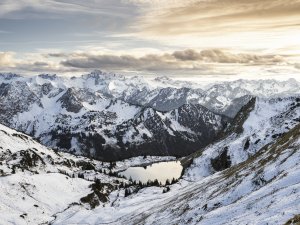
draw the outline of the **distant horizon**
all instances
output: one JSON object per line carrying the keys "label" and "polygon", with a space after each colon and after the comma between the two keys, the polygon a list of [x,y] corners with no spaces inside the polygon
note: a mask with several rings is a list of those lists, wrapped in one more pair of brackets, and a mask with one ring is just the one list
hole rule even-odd
{"label": "distant horizon", "polygon": [[250,74],[246,75],[198,75],[189,74],[185,75],[167,74],[169,75],[163,74],[158,74],[160,73],[155,74],[135,73],[126,73],[110,71],[96,69],[92,70],[83,72],[67,73],[69,74],[62,73],[40,72],[42,73],[32,72],[16,72],[10,71],[4,72],[6,71],[0,71],[0,74],[14,74],[19,75],[23,77],[33,77],[41,75],[51,75],[49,76],[55,75],[58,77],[66,78],[68,79],[74,77],[79,77],[90,74],[94,72],[100,71],[107,74],[107,75],[112,74],[120,75],[125,77],[129,79],[133,77],[140,77],[146,81],[150,81],[156,78],[161,77],[165,77],[171,79],[175,81],[186,82],[194,82],[196,85],[199,84],[199,86],[205,86],[211,84],[226,82],[234,82],[239,80],[252,81],[262,81],[275,80],[281,82],[291,80],[295,80],[300,83],[300,76],[294,75],[284,75],[280,74],[276,75],[270,74],[266,75],[261,75],[258,77],[254,77]]}

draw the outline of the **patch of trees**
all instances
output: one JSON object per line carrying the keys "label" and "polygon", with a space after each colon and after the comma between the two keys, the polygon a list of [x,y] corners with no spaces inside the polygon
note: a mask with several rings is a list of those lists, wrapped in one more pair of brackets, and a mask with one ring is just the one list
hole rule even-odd
{"label": "patch of trees", "polygon": [[171,181],[168,178],[165,183],[166,184],[163,184],[156,179],[152,181],[150,180],[149,180],[145,183],[140,182],[142,181],[132,181],[131,177],[130,180],[129,178],[130,183],[127,183],[121,182],[119,186],[121,188],[125,188],[125,191],[124,196],[126,197],[134,193],[136,193],[140,190],[146,187],[156,186],[157,187],[164,187],[163,192],[164,193],[165,193],[171,190],[169,186],[178,182],[178,179],[173,178]]}
{"label": "patch of trees", "polygon": [[84,197],[80,199],[82,203],[89,204],[92,209],[100,205],[101,202],[104,203],[108,201],[109,199],[109,194],[116,188],[111,184],[107,183],[103,183],[99,180],[101,179],[94,178],[94,183],[89,186],[92,190],[92,193],[91,193]]}

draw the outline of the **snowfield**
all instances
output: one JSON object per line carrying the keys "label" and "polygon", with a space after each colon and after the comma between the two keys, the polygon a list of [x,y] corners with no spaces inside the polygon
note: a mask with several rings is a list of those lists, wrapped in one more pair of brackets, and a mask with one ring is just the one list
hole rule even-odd
{"label": "snowfield", "polygon": [[63,210],[71,204],[79,202],[80,198],[86,195],[90,182],[77,178],[70,179],[70,178],[62,174],[55,173],[34,175],[23,173],[18,173],[5,177],[1,177],[0,182],[1,192],[0,207],[1,215],[0,224],[36,224],[47,223],[55,218],[53,215]]}

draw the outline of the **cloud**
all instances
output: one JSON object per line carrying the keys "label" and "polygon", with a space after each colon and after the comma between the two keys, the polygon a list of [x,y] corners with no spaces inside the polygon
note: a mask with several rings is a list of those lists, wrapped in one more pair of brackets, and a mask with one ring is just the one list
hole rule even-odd
{"label": "cloud", "polygon": [[[278,55],[266,54],[237,53],[222,49],[207,49],[199,51],[192,49],[187,49],[179,51],[147,54],[141,56],[137,55],[122,54],[118,55],[112,53],[92,52],[75,52],[35,53],[18,54],[11,52],[0,52],[0,70],[4,71],[19,72],[27,72],[50,73],[85,72],[96,69],[102,69],[107,71],[124,72],[142,72],[165,73],[190,73],[190,72],[202,74],[203,73],[211,74],[218,73],[227,74],[235,68],[240,68],[252,66],[266,67],[280,65],[286,65],[287,55],[283,56]],[[15,58],[16,54],[19,58]]]}
{"label": "cloud", "polygon": [[10,52],[0,52],[0,67],[10,67],[14,65],[14,58],[13,60],[14,53]]}
{"label": "cloud", "polygon": [[122,4],[122,0],[112,0],[108,1],[104,0],[85,0],[84,2],[79,0],[22,0],[16,1],[6,0],[2,0],[0,3],[1,12],[0,10],[0,16],[5,16],[9,15],[13,17],[21,18],[28,17],[38,17],[44,18],[51,17],[55,18],[58,14],[65,16],[68,14],[84,14],[97,15],[118,16],[123,17],[127,11],[126,5]]}
{"label": "cloud", "polygon": [[75,57],[62,61],[61,64],[66,67],[82,68],[87,69],[103,68],[109,70],[135,70],[139,71],[146,70],[154,71],[165,70],[177,69],[180,65],[175,65],[174,61],[168,61],[166,56],[148,55],[138,58],[133,56],[127,55],[115,56],[117,55],[85,55],[87,56],[75,58]]}
{"label": "cloud", "polygon": [[138,1],[139,3],[143,2],[145,4],[152,5],[152,8],[148,6],[149,10],[143,9],[146,13],[141,18],[141,23],[145,32],[152,33],[156,35],[161,35],[207,33],[254,31],[269,29],[276,27],[295,26],[299,26],[300,10],[300,1],[298,0],[247,0],[212,0],[206,1],[202,0],[184,1],[168,0],[166,1],[161,1],[164,6],[168,3],[169,7],[159,7],[159,1]]}
{"label": "cloud", "polygon": [[[187,69],[188,70],[192,69],[192,70],[204,68],[206,65],[211,63],[216,64],[234,64],[257,65],[255,64],[264,65],[273,65],[284,62],[284,58],[282,56],[274,55],[261,55],[236,53],[232,53],[218,49],[212,49],[197,51],[190,49],[180,51],[176,51],[172,53],[156,54],[149,54],[139,57],[128,55],[111,55],[107,54],[91,55],[85,53],[77,54],[72,54],[65,60],[61,60],[61,65],[68,67],[90,69],[100,68],[112,70],[134,70],[141,71],[145,70],[150,71],[179,70]],[[65,54],[48,54],[53,57],[65,57]]]}
{"label": "cloud", "polygon": [[65,52],[57,49],[48,49],[49,53],[43,51],[36,53],[30,53],[0,52],[0,72],[11,72],[31,75],[43,73],[55,73],[61,75],[79,75],[95,69],[100,69],[105,71],[125,74],[150,74],[175,75],[185,77],[191,75],[196,77],[207,76],[235,76],[236,78],[251,77],[255,79],[267,74],[271,76],[279,75],[283,77],[288,76],[299,76],[294,74],[298,72],[296,62],[292,63],[288,63],[290,59],[288,55],[279,56],[268,54],[253,54],[250,52],[235,52],[223,49],[206,49],[201,51],[193,49],[189,49],[178,51],[160,52],[154,52],[150,54],[141,55],[132,53],[132,55],[112,52],[106,52],[101,50],[92,52],[88,51]]}
{"label": "cloud", "polygon": [[19,58],[14,57],[17,55],[15,52],[0,52],[0,71],[17,72],[61,72],[63,73],[67,71],[74,71],[74,69],[72,68],[65,68],[63,67],[57,62],[49,60],[41,54],[35,53],[28,53],[23,55]]}
{"label": "cloud", "polygon": [[232,53],[223,51],[219,49],[212,49],[204,50],[199,52],[189,49],[188,50],[180,51],[175,51],[172,55],[176,58],[183,61],[198,61],[218,63],[230,63],[253,64],[255,63],[260,64],[274,64],[279,63],[284,61],[283,57],[278,55],[259,55],[242,53],[236,54]]}
{"label": "cloud", "polygon": [[300,70],[300,63],[296,63],[294,66],[295,68]]}
{"label": "cloud", "polygon": [[[20,46],[28,51],[39,48],[53,48],[80,49],[82,45],[96,45],[117,50],[130,51],[135,48],[154,48],[160,51],[164,49],[171,50],[182,48],[202,49],[207,48],[228,48],[241,50],[270,49],[282,48],[291,45],[299,46],[300,24],[300,0],[170,0],[70,0],[20,0],[16,1],[2,0],[0,4],[0,18],[3,18],[0,28],[0,32],[3,45],[11,44],[11,50],[17,51]],[[1,30],[10,32],[15,35],[11,39],[9,34],[4,34]],[[269,31],[280,30],[280,34]],[[27,42],[25,48],[23,43]]]}

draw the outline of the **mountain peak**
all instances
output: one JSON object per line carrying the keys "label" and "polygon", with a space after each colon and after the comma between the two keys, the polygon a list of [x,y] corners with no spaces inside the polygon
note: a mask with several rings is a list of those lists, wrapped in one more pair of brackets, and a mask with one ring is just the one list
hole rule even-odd
{"label": "mountain peak", "polygon": [[6,80],[10,80],[13,79],[22,77],[18,74],[9,72],[10,73],[0,73],[0,78],[2,78]]}

